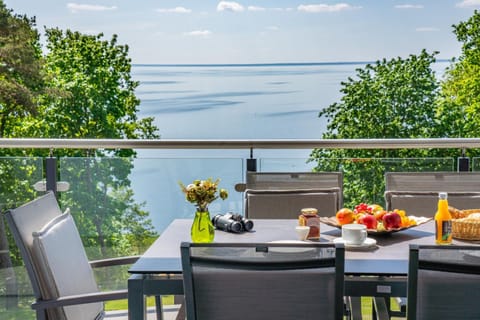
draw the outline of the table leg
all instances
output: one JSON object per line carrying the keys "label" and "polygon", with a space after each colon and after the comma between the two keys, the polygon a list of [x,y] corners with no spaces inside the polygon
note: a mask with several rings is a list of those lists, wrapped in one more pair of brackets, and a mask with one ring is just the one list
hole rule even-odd
{"label": "table leg", "polygon": [[128,310],[129,320],[146,320],[146,307],[145,298],[143,290],[143,283],[144,279],[143,275],[138,274],[134,274],[129,278],[128,283]]}

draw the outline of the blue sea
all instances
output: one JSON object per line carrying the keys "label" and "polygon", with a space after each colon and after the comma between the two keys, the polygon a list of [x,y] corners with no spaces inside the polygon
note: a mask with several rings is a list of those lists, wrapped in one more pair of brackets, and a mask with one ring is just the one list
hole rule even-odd
{"label": "blue sea", "polygon": [[185,138],[200,139],[265,139],[288,138],[320,138],[326,122],[318,117],[318,112],[339,98],[340,82],[353,74],[355,69],[364,65],[352,63],[337,63],[333,64],[211,65],[135,65],[133,69],[133,77],[141,82],[136,95],[141,99],[140,116],[154,116],[162,138],[169,139]]}
{"label": "blue sea", "polygon": [[[158,128],[162,139],[320,139],[326,127],[326,120],[318,117],[319,111],[342,98],[341,82],[355,76],[357,68],[364,68],[367,62],[339,62],[335,63],[289,63],[267,64],[211,65],[134,65],[132,69],[133,79],[141,82],[135,94],[141,101],[139,112],[140,117],[150,116],[155,118],[154,123]],[[235,183],[243,181],[243,158],[249,157],[248,150],[166,150],[138,150],[138,159],[131,177],[133,190],[137,201],[144,203],[158,231],[163,230],[173,218],[192,217],[194,210],[192,205],[185,202],[178,186],[178,180],[187,183],[198,178],[221,177],[221,186],[230,191],[229,200],[223,203],[218,200],[210,207],[213,212],[243,211],[243,200],[240,194],[233,190]],[[278,171],[287,170],[298,171],[311,170],[312,164],[304,163],[311,150],[272,151],[256,150],[254,156],[262,159],[260,166],[261,171]],[[450,62],[441,61],[434,64],[433,68],[440,79]]]}

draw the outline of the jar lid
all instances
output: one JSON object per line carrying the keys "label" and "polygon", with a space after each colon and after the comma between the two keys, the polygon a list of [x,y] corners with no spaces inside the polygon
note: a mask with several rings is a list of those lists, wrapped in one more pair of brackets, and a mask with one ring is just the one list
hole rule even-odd
{"label": "jar lid", "polygon": [[317,214],[318,212],[319,211],[315,208],[302,208],[301,211],[302,214]]}

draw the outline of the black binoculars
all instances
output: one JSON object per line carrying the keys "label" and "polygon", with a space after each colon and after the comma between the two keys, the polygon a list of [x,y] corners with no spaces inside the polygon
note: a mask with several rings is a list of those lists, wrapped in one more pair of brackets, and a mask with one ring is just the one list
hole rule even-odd
{"label": "black binoculars", "polygon": [[247,231],[247,232],[253,230],[253,221],[245,218],[240,214],[228,212],[229,213],[215,215],[212,219],[212,222],[215,228],[221,230],[236,233],[241,233]]}

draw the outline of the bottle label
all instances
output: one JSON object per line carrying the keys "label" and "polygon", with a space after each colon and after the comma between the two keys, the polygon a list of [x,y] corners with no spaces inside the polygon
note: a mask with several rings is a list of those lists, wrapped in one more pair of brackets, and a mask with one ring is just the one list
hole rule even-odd
{"label": "bottle label", "polygon": [[[451,241],[452,229],[452,224],[451,220],[447,220],[445,221],[439,221],[435,224],[436,226],[436,240],[442,242],[449,242]],[[439,228],[439,224],[441,224],[441,227],[439,231]]]}

